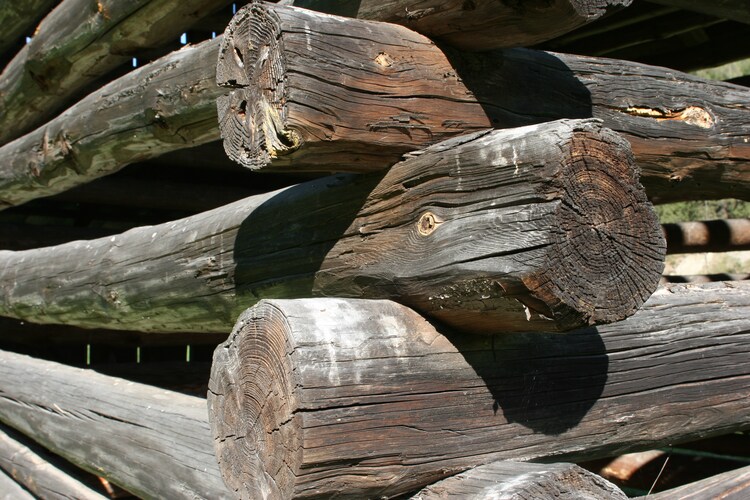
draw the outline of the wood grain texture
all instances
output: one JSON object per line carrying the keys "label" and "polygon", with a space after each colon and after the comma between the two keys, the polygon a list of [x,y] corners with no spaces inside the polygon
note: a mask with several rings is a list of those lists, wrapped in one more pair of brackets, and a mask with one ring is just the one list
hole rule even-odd
{"label": "wood grain texture", "polygon": [[613,455],[750,428],[750,365],[750,283],[670,286],[657,292],[635,315],[625,321],[562,335],[522,334],[495,337],[445,334],[405,307],[392,302],[337,299],[264,300],[241,316],[230,338],[216,349],[207,399],[219,466],[230,490],[242,498],[283,498],[335,494],[342,498],[387,497],[407,492],[474,466],[499,460],[575,461]]}
{"label": "wood grain texture", "polygon": [[0,392],[0,420],[28,436],[55,453],[143,498],[230,498],[221,478],[213,456],[205,407],[205,400],[79,369],[8,352],[0,352],[0,378],[3,382]]}
{"label": "wood grain texture", "polygon": [[68,464],[67,470],[61,466],[59,458],[55,461],[46,450],[33,449],[18,440],[17,436],[12,435],[0,428],[0,467],[7,474],[38,498],[45,499],[55,499],[104,500],[106,497],[81,482],[68,473],[73,467]]}
{"label": "wood grain texture", "polygon": [[294,0],[285,3],[322,12],[364,19],[390,22],[406,26],[415,31],[455,46],[470,50],[486,50],[496,48],[534,45],[566,33],[629,5],[632,0],[535,0],[519,2],[495,0]]}
{"label": "wood grain texture", "polygon": [[88,96],[42,127],[0,148],[0,209],[59,192],[118,170],[130,163],[155,157],[167,152],[208,142],[219,138],[214,100],[221,93],[215,82],[215,59],[219,41],[212,40],[195,46],[189,46],[130,73]]}
{"label": "wood grain texture", "polygon": [[289,7],[253,4],[239,11],[226,30],[217,68],[217,82],[233,89],[218,101],[220,126],[228,156],[249,168],[367,171],[387,168],[405,152],[481,127],[509,128],[563,118],[603,118],[605,125],[626,135],[643,170],[643,182],[651,198],[658,202],[727,197],[750,199],[750,130],[749,89],[707,80],[665,69],[616,60],[565,55],[522,49],[510,49],[477,53],[438,48],[427,39],[395,25],[340,18]]}
{"label": "wood grain texture", "polygon": [[637,497],[642,499],[661,500],[701,500],[706,499],[743,500],[750,496],[750,467],[745,467],[720,474],[676,488],[652,494],[647,497]]}
{"label": "wood grain texture", "polygon": [[55,4],[59,0],[27,0],[22,2],[11,0],[4,0],[0,2],[0,24],[3,28],[0,32],[0,60],[25,34],[33,32],[36,24]]}
{"label": "wood grain texture", "polygon": [[725,252],[746,250],[750,249],[750,219],[722,219],[724,220],[700,221],[693,221],[663,225],[664,236],[667,242],[667,254],[684,253]]}
{"label": "wood grain texture", "polygon": [[445,141],[412,155],[385,174],[331,176],[268,194],[255,196],[200,215],[165,224],[135,229],[117,236],[19,252],[0,251],[0,314],[34,322],[161,332],[198,331],[227,333],[240,312],[261,298],[336,296],[396,299],[457,328],[489,332],[566,329],[584,325],[619,320],[633,313],[656,287],[663,268],[664,244],[657,218],[640,187],[626,142],[596,121],[561,121],[517,129],[486,131]]}
{"label": "wood grain texture", "polygon": [[36,498],[5,473],[0,470],[0,500],[33,500]]}
{"label": "wood grain texture", "polygon": [[230,3],[230,0],[131,0],[126,2],[115,0],[63,0],[40,24],[34,37],[14,58],[0,75],[0,144],[16,138],[42,124],[56,113],[70,106],[69,99],[85,86],[130,60],[141,49],[155,47],[177,38],[202,17]]}
{"label": "wood grain texture", "polygon": [[542,464],[506,461],[500,461],[476,467],[460,474],[444,479],[421,490],[411,497],[412,500],[466,499],[471,500],[580,500],[584,498],[590,500],[624,500],[628,498],[620,489],[608,481],[573,464],[565,463]]}

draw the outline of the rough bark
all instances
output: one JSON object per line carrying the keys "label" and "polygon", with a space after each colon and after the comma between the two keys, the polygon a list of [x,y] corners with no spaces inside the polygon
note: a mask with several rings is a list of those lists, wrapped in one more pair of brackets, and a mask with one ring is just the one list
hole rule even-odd
{"label": "rough bark", "polygon": [[0,420],[30,437],[45,447],[82,468],[103,477],[136,495],[147,498],[229,498],[212,454],[209,429],[206,417],[205,400],[83,370],[7,352],[0,352],[0,378],[3,382],[0,392]]}
{"label": "rough bark", "polygon": [[664,234],[667,244],[667,254],[740,251],[750,249],[750,219],[725,219],[727,220],[696,221],[668,224],[663,225]]}
{"label": "rough bark", "polygon": [[622,322],[561,334],[524,334],[492,337],[444,334],[407,308],[388,301],[313,299],[263,301],[242,315],[228,341],[216,348],[209,388],[209,413],[219,465],[228,487],[241,498],[282,497],[336,494],[342,497],[387,497],[405,492],[474,466],[499,460],[575,461],[606,456],[750,428],[750,365],[750,283],[703,285],[679,285],[660,290],[634,316]]}
{"label": "rough bark", "polygon": [[17,438],[0,429],[0,467],[10,476],[38,498],[47,499],[61,499],[102,500],[107,498],[81,482],[69,473],[70,466],[65,468],[47,452],[36,447],[32,448],[21,442]]}
{"label": "rough bark", "polygon": [[366,171],[386,168],[407,151],[481,127],[511,127],[563,118],[597,117],[627,137],[644,172],[644,184],[653,199],[659,201],[721,197],[750,198],[750,154],[748,108],[749,89],[718,82],[711,82],[670,70],[622,61],[571,56],[521,49],[473,53],[439,49],[427,39],[398,26],[328,16],[289,7],[255,4],[240,10],[227,28],[218,59],[217,82],[234,89],[218,101],[220,125],[228,154],[245,166],[257,168]]}
{"label": "rough bark", "polygon": [[222,93],[215,83],[215,59],[219,40],[212,40],[195,46],[190,46],[132,72],[90,95],[44,126],[0,148],[0,209],[59,192],[115,171],[130,163],[158,156],[169,151],[192,146],[218,139],[215,98]]}
{"label": "rough bark", "polygon": [[163,225],[135,229],[118,236],[27,251],[0,252],[0,314],[39,323],[67,323],[81,326],[150,331],[228,332],[240,312],[260,298],[326,296],[394,298],[458,328],[493,333],[500,331],[564,330],[583,325],[619,320],[633,313],[654,290],[662,270],[665,246],[656,217],[642,190],[626,142],[596,121],[560,121],[518,129],[486,131],[449,140],[412,155],[385,174],[331,176],[268,194],[251,197],[219,209]]}
{"label": "rough bark", "polygon": [[750,5],[744,0],[713,0],[709,2],[702,0],[652,0],[654,3],[671,6],[715,16],[719,18],[724,18],[745,23],[750,25]]}
{"label": "rough bark", "polygon": [[3,28],[0,32],[0,61],[2,61],[6,52],[13,47],[24,34],[31,34],[36,23],[50,10],[57,0],[26,0],[21,2],[12,0],[5,0],[0,3],[0,24]]}
{"label": "rough bark", "polygon": [[226,0],[133,0],[126,2],[115,0],[63,0],[40,24],[34,37],[11,61],[0,76],[0,143],[16,138],[42,124],[56,112],[66,108],[70,97],[86,85],[131,59],[139,49],[157,46],[177,37],[202,17],[230,3]]}
{"label": "rough bark", "polygon": [[591,500],[624,500],[628,498],[621,490],[608,481],[573,464],[563,463],[544,464],[504,461],[499,461],[474,468],[426,487],[410,498],[414,500],[464,499],[477,500],[579,500],[583,498]]}
{"label": "rough bark", "polygon": [[750,496],[750,466],[720,474],[676,488],[638,498],[647,498],[651,500],[701,500],[705,499],[744,500]]}

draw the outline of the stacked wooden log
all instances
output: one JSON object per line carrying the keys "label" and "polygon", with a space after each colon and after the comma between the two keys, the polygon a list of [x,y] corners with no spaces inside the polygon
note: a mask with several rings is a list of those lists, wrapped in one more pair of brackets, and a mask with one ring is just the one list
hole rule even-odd
{"label": "stacked wooden log", "polygon": [[[203,368],[194,364],[189,377],[164,362],[152,373],[132,374],[130,365],[105,375],[0,350],[0,420],[58,456],[0,433],[0,480],[38,495],[96,498],[101,494],[65,472],[76,466],[144,498],[271,498],[316,497],[384,498],[414,493],[416,498],[475,497],[624,498],[619,488],[569,462],[748,428],[748,373],[750,288],[747,282],[673,285],[657,289],[667,252],[718,251],[750,247],[747,220],[660,226],[652,202],[732,196],[750,198],[750,119],[747,89],[640,64],[519,48],[559,35],[628,5],[630,0],[559,0],[540,2],[299,0],[249,4],[234,14],[223,36],[175,51],[114,79],[114,67],[186,29],[225,2],[157,0],[133,2],[63,0],[40,24],[33,39],[8,64],[0,77],[0,210],[76,187],[136,162],[222,138],[227,156],[252,171],[312,173],[315,179],[240,199],[194,215],[111,235],[22,250],[0,250],[0,335],[22,349],[39,342],[108,342],[113,345],[217,344],[208,385],[208,402],[179,392]],[[148,385],[110,376],[115,372]]]}

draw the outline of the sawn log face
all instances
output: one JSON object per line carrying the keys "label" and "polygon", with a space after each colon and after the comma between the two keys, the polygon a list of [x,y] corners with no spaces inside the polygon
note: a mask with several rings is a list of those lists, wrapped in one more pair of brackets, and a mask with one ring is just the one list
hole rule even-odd
{"label": "sawn log face", "polygon": [[262,298],[340,296],[396,299],[458,328],[491,333],[534,330],[564,330],[583,325],[619,320],[633,313],[654,290],[662,270],[665,245],[657,219],[642,190],[626,142],[597,121],[562,121],[511,130],[485,131],[443,142],[411,156],[385,174],[333,176],[247,199],[193,217],[158,226],[135,229],[118,236],[28,251],[0,252],[0,313],[30,321],[149,331],[192,331],[227,332],[241,310]]}

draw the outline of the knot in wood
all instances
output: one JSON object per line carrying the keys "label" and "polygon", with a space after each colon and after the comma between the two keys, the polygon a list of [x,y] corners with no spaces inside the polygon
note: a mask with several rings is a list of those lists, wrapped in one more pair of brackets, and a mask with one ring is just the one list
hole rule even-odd
{"label": "knot in wood", "polygon": [[423,236],[427,236],[434,232],[442,221],[437,218],[434,213],[428,212],[423,213],[418,222],[417,227],[419,234]]}

